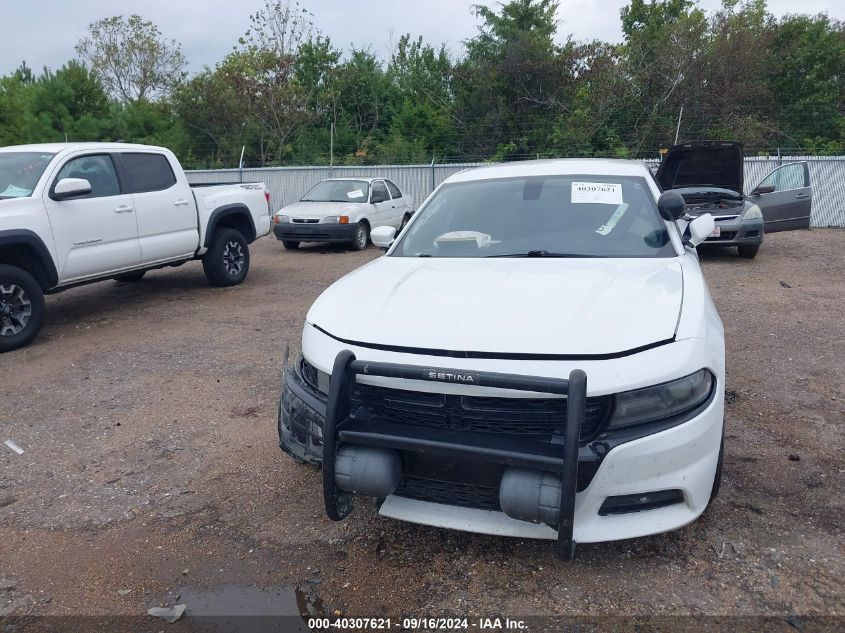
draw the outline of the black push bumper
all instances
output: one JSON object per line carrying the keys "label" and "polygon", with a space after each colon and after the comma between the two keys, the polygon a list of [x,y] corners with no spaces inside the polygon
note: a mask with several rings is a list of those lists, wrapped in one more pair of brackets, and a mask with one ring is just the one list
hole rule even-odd
{"label": "black push bumper", "polygon": [[[327,515],[334,520],[342,520],[351,513],[353,494],[337,487],[335,469],[338,450],[342,444],[349,444],[472,459],[482,457],[485,461],[558,473],[561,482],[559,508],[557,551],[564,560],[571,560],[574,556],[573,523],[577,482],[580,432],[585,419],[587,376],[582,370],[573,370],[568,379],[559,379],[381,363],[371,363],[357,360],[351,351],[342,351],[335,359],[327,403],[325,423],[322,433],[322,470],[324,501]],[[542,452],[528,443],[513,442],[503,443],[493,438],[472,443],[456,441],[447,436],[422,432],[413,434],[395,432],[391,425],[376,425],[356,419],[352,407],[353,386],[358,375],[441,382],[457,382],[476,386],[544,393],[567,396],[565,434],[562,444],[550,444]]]}
{"label": "black push bumper", "polygon": [[272,227],[277,240],[304,242],[343,243],[353,241],[358,227],[358,223],[346,224],[328,224],[316,223],[312,224],[287,222],[282,224],[276,224]]}

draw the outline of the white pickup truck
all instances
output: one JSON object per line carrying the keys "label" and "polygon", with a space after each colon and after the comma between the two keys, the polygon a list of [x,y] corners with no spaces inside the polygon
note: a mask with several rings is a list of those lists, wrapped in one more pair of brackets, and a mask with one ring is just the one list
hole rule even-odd
{"label": "white pickup truck", "polygon": [[269,196],[263,182],[191,187],[175,155],[165,148],[117,143],[66,143],[0,147],[0,354],[31,343],[42,326],[45,308],[44,294],[57,292],[74,286],[106,279],[138,281],[146,271],[200,259],[210,283],[220,286],[238,285],[245,279],[249,268],[249,243],[270,232],[271,216]]}

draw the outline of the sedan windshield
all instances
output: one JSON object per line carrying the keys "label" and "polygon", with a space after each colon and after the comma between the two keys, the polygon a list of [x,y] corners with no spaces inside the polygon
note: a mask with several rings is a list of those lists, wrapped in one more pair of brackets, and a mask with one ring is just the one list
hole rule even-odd
{"label": "sedan windshield", "polygon": [[367,203],[369,194],[369,182],[361,180],[324,180],[319,183],[308,192],[302,199],[303,202],[311,201],[318,202]]}
{"label": "sedan windshield", "polygon": [[395,256],[416,257],[672,257],[676,255],[664,222],[660,217],[652,193],[642,177],[566,175],[511,178],[448,184],[442,187],[419,213],[420,217],[414,222],[391,254]]}
{"label": "sedan windshield", "polygon": [[23,197],[27,197],[31,195],[41,176],[52,159],[54,154],[34,152],[0,152],[0,199]]}

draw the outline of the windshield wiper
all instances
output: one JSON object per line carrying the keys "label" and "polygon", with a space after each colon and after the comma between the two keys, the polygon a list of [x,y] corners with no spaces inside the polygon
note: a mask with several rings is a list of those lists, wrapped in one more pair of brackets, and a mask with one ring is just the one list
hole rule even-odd
{"label": "windshield wiper", "polygon": [[524,253],[518,253],[499,255],[490,255],[485,257],[492,258],[546,258],[587,258],[596,257],[595,255],[564,253],[557,253],[544,250],[532,250]]}

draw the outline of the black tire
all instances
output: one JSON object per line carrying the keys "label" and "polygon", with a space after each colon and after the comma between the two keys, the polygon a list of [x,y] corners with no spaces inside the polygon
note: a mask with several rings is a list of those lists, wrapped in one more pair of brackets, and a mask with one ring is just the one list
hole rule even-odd
{"label": "black tire", "polygon": [[45,309],[45,303],[42,289],[34,277],[27,272],[14,266],[0,265],[0,353],[7,352],[28,345],[38,334],[43,324]]}
{"label": "black tire", "polygon": [[361,221],[358,225],[352,244],[352,250],[359,251],[366,249],[369,243],[370,228],[366,221]]}
{"label": "black tire", "polygon": [[738,246],[738,253],[740,257],[748,259],[754,259],[759,251],[760,244],[748,245],[742,244]]}
{"label": "black tire", "polygon": [[300,241],[295,241],[283,240],[282,243],[284,248],[288,250],[294,250],[298,249],[300,245]]}
{"label": "black tire", "polygon": [[147,271],[145,269],[140,271],[135,271],[119,275],[115,279],[121,282],[135,282],[139,281],[143,278]]}
{"label": "black tire", "polygon": [[724,455],[724,436],[721,441],[718,459],[717,463],[717,467],[709,500],[708,505],[712,504],[712,503],[718,495],[722,479]]}
{"label": "black tire", "polygon": [[250,255],[247,241],[239,231],[229,228],[223,228],[216,231],[209,248],[202,260],[204,272],[213,286],[233,286],[242,283],[247,275],[250,263]]}
{"label": "black tire", "polygon": [[410,219],[410,214],[405,214],[403,217],[402,221],[399,228],[397,232],[397,235],[403,230]]}

